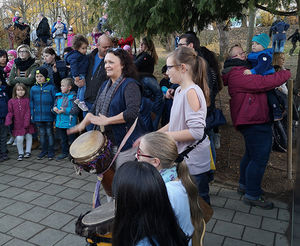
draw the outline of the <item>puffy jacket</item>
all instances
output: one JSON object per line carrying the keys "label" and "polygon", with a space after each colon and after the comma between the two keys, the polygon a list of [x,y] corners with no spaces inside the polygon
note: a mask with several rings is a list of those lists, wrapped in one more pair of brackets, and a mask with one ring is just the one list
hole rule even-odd
{"label": "puffy jacket", "polygon": [[[55,33],[58,35],[67,34],[68,32],[67,28],[65,24],[66,23],[61,22],[61,23],[63,26],[63,28],[62,33]],[[56,21],[52,26],[51,31],[52,34],[56,32],[57,31],[57,27],[56,29],[55,27],[57,23]]]}
{"label": "puffy jacket", "polygon": [[251,64],[253,68],[251,69],[251,73],[254,74],[258,74],[263,75],[272,74],[276,71],[275,70],[272,65],[273,51],[272,47],[268,49],[265,49],[261,51],[257,52],[253,52],[249,53],[247,58],[248,60]]}
{"label": "puffy jacket", "polygon": [[59,114],[56,115],[56,124],[55,124],[57,128],[65,128],[67,129],[72,127],[76,125],[77,121],[77,116],[76,116],[79,110],[76,104],[74,104],[74,100],[76,99],[76,95],[75,93],[71,91],[70,93],[66,94],[60,93],[62,92],[56,93],[56,99],[53,107],[57,107],[59,109],[63,109],[64,111],[63,113]]}
{"label": "puffy jacket", "polygon": [[71,65],[71,73],[72,77],[76,77],[82,74],[82,75],[86,76],[87,72],[88,72],[89,60],[87,55],[84,55],[79,52],[80,51],[74,50],[66,54],[65,59],[66,62]]}
{"label": "puffy jacket", "polygon": [[36,33],[38,38],[45,37],[51,38],[50,37],[50,27],[48,21],[48,20],[45,16],[40,22],[38,25],[37,30],[36,28]]}
{"label": "puffy jacket", "polygon": [[47,83],[39,84],[37,83],[31,88],[30,93],[30,106],[32,121],[37,122],[53,122],[54,120],[54,114],[52,113],[52,109],[55,101],[55,97],[56,91],[55,87],[52,83],[46,82]]}
{"label": "puffy jacket", "polygon": [[244,70],[249,68],[241,66],[238,66],[227,69],[226,73],[223,72],[222,78],[225,86],[228,86],[228,91],[231,98],[230,101],[230,106],[231,116],[234,126],[244,125],[251,124],[259,124],[266,123],[270,121],[269,116],[269,109],[266,92],[279,86],[289,79],[291,75],[290,71],[285,70],[269,75],[261,76],[263,75],[244,75]]}

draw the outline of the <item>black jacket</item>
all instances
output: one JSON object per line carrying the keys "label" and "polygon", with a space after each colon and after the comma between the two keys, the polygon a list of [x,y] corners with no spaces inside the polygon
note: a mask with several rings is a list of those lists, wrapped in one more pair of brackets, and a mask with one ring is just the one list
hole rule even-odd
{"label": "black jacket", "polygon": [[88,56],[89,56],[89,63],[88,70],[86,78],[86,82],[85,101],[86,101],[90,103],[94,103],[95,100],[99,89],[104,82],[108,79],[104,66],[104,60],[103,58],[101,62],[94,74],[95,75],[92,75],[95,57],[95,55],[98,55],[98,49],[94,49]]}
{"label": "black jacket", "polygon": [[39,38],[44,37],[46,37],[50,38],[50,27],[48,21],[48,20],[45,16],[40,22],[36,30],[37,37]]}

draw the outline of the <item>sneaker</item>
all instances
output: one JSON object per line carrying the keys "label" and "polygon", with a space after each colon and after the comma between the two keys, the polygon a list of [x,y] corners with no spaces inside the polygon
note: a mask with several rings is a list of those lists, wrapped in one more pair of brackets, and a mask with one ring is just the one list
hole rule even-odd
{"label": "sneaker", "polygon": [[263,209],[269,210],[274,208],[274,206],[273,202],[271,202],[267,200],[262,196],[259,196],[261,197],[257,200],[252,200],[244,197],[244,202],[249,205],[253,206],[260,207]]}
{"label": "sneaker", "polygon": [[38,155],[37,159],[39,160],[41,160],[48,154],[46,152],[42,152]]}
{"label": "sneaker", "polygon": [[[245,195],[246,191],[246,190],[240,187],[237,188],[237,193],[241,195]],[[261,195],[265,195],[265,191],[263,190],[261,190]]]}
{"label": "sneaker", "polygon": [[30,152],[26,152],[24,156],[24,158],[30,158],[31,157],[31,153]]}
{"label": "sneaker", "polygon": [[86,106],[85,102],[80,102],[79,101],[78,106],[82,111],[88,111],[88,107]]}
{"label": "sneaker", "polygon": [[13,144],[14,140],[14,137],[9,137],[11,138],[7,141],[7,145],[9,145]]}
{"label": "sneaker", "polygon": [[59,162],[60,161],[64,159],[68,158],[68,154],[60,154],[55,160]]}
{"label": "sneaker", "polygon": [[52,154],[48,154],[48,160],[50,161],[54,159],[54,153],[50,153]]}
{"label": "sneaker", "polygon": [[76,99],[75,98],[74,103],[78,105],[80,101],[79,99]]}
{"label": "sneaker", "polygon": [[18,161],[22,161],[24,156],[23,154],[19,154],[19,155],[17,159]]}
{"label": "sneaker", "polygon": [[15,146],[17,145],[16,140],[15,138],[12,145]]}

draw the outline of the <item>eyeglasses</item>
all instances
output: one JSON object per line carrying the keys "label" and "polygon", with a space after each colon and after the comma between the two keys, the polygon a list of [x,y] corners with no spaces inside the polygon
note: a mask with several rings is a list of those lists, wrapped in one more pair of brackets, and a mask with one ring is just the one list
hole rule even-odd
{"label": "eyeglasses", "polygon": [[29,51],[25,50],[20,50],[19,53],[27,53]]}
{"label": "eyeglasses", "polygon": [[142,154],[141,151],[140,147],[138,147],[137,152],[135,156],[138,160],[140,157],[152,158],[156,158],[149,155]]}
{"label": "eyeglasses", "polygon": [[178,47],[185,46],[189,45],[187,44],[189,43],[178,43]]}
{"label": "eyeglasses", "polygon": [[170,65],[168,66],[167,64],[166,68],[167,66],[167,71],[174,67],[181,66],[179,65]]}

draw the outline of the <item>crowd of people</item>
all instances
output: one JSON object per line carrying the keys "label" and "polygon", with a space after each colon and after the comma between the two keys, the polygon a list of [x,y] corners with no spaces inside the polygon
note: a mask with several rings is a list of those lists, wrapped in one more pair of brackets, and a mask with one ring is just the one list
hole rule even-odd
{"label": "crowd of people", "polygon": [[[71,35],[59,15],[51,30],[56,46],[56,51],[51,47],[44,47],[43,52],[43,62],[38,62],[32,53],[29,45],[24,43],[18,46],[17,50],[0,50],[0,163],[8,160],[7,141],[9,136],[15,139],[18,151],[17,161],[21,161],[25,158],[31,158],[32,143],[39,139],[41,151],[36,158],[60,161],[69,157],[69,147],[78,135],[84,131],[97,130],[104,127],[104,133],[111,142],[114,155],[121,148],[114,165],[116,172],[112,187],[116,205],[116,210],[113,231],[113,245],[201,245],[205,228],[205,215],[199,204],[199,197],[210,206],[209,183],[213,180],[218,142],[219,130],[217,125],[210,126],[206,118],[215,116],[215,98],[224,85],[229,88],[231,117],[235,127],[243,135],[245,143],[245,153],[240,164],[240,177],[237,192],[244,195],[245,203],[267,209],[273,209],[273,203],[265,198],[261,185],[272,147],[272,122],[281,120],[286,110],[286,105],[282,105],[274,89],[280,87],[281,92],[286,96],[286,88],[284,84],[292,75],[282,64],[275,64],[272,57],[282,57],[282,53],[273,53],[273,49],[268,49],[270,38],[264,33],[254,36],[252,40],[252,52],[247,56],[241,45],[235,45],[230,48],[222,73],[215,54],[201,45],[195,33],[187,32],[179,37],[177,48],[167,56],[166,64],[162,70],[164,78],[159,84],[153,74],[158,58],[153,41],[147,37],[141,39],[140,52],[136,57],[132,55],[130,42],[118,47],[108,34],[97,35],[95,30],[93,43],[97,47],[87,54],[89,43],[84,35]],[[40,14],[40,22],[37,29],[37,38],[46,45],[51,33],[47,18]],[[55,158],[55,143],[59,138],[61,153]],[[64,48],[65,39],[71,37],[72,48]],[[133,131],[123,145],[122,141],[132,127]],[[23,23],[17,15],[16,21]],[[22,144],[26,140],[25,152]]]}

